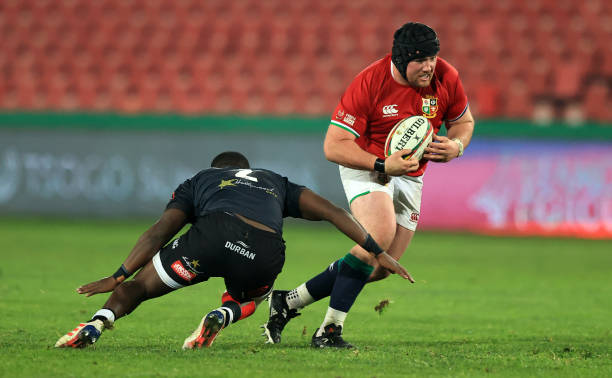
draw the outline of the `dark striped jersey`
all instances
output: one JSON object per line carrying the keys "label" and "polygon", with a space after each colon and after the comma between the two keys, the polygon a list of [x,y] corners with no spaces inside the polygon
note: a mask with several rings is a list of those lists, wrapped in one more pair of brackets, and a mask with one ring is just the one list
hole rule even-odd
{"label": "dark striped jersey", "polygon": [[269,227],[282,234],[283,218],[288,216],[298,218],[302,218],[299,206],[299,198],[304,187],[291,182],[286,178],[272,171],[263,169],[215,168],[209,168],[201,171],[178,186],[166,208],[178,208],[186,213],[190,223],[194,223],[198,218],[214,212],[225,212],[239,214]]}

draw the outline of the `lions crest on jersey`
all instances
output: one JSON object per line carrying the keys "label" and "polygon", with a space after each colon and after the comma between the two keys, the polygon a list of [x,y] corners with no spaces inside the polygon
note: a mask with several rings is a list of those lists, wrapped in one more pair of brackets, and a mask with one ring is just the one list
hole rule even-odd
{"label": "lions crest on jersey", "polygon": [[424,98],[422,98],[422,109],[423,115],[427,118],[435,118],[438,108],[438,100],[437,98],[433,96],[428,95]]}

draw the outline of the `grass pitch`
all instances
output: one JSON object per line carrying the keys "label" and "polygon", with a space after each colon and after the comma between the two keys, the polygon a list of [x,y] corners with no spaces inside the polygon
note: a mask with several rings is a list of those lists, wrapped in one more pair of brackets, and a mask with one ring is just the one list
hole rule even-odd
{"label": "grass pitch", "polygon": [[[207,311],[218,306],[224,283],[218,278],[145,303],[133,313],[117,322],[115,331],[106,331],[94,347],[82,350],[52,348],[56,340],[80,322],[88,319],[106,300],[107,294],[86,298],[75,293],[76,286],[113,273],[150,222],[73,221],[36,219],[0,219],[0,239],[2,243],[0,274],[0,376],[212,376],[289,377],[510,376],[612,376],[612,242],[569,239],[512,238],[424,232],[418,233],[402,261],[418,282],[412,285],[394,276],[382,282],[367,285],[350,312],[345,325],[345,338],[359,347],[355,350],[314,350],[309,347],[311,335],[322,320],[328,303],[326,299],[310,306],[287,325],[281,345],[264,345],[259,326],[267,320],[267,307],[260,308],[252,317],[221,332],[212,348],[195,351],[181,351],[181,345]],[[277,281],[277,288],[293,288],[347,252],[352,242],[327,225],[314,226],[299,222],[286,226],[287,256],[285,269]],[[390,301],[380,314],[374,308],[383,301]]]}

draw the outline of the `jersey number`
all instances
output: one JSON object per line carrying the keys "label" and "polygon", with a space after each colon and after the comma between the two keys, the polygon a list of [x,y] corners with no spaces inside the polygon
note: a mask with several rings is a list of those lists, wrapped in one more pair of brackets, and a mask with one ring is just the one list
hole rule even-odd
{"label": "jersey number", "polygon": [[254,177],[248,175],[253,172],[251,169],[241,169],[234,175],[237,177],[243,178],[254,182],[258,182],[258,178]]}

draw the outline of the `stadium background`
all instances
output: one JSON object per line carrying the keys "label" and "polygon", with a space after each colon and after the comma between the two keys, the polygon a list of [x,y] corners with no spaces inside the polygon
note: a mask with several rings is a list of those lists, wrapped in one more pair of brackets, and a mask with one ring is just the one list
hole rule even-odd
{"label": "stadium background", "polygon": [[323,158],[321,148],[329,117],[347,83],[364,67],[389,51],[393,31],[409,19],[427,23],[440,33],[442,55],[460,71],[477,123],[474,138],[464,157],[451,163],[431,166],[426,176],[421,228],[506,233],[612,237],[612,48],[612,4],[603,0],[459,1],[414,2],[396,1],[175,1],[58,1],[4,0],[0,6],[0,215],[32,215],[118,217],[156,216],[175,186],[208,163],[219,151],[233,149],[244,151],[256,165],[276,169],[341,204],[345,203],[335,167]]}

